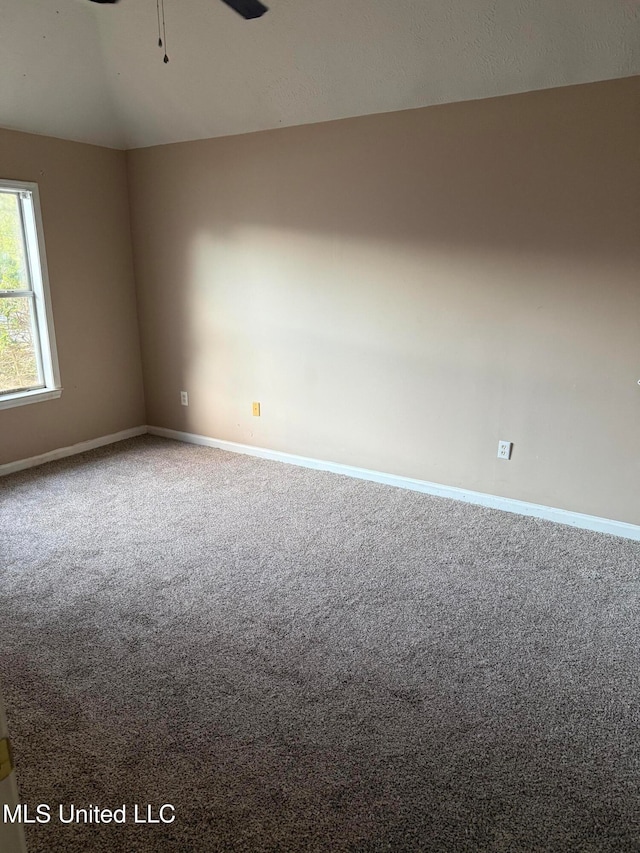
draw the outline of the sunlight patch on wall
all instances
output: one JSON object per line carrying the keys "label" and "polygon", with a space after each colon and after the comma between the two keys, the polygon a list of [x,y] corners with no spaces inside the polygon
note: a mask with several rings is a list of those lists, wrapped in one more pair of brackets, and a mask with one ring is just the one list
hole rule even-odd
{"label": "sunlight patch on wall", "polygon": [[[421,247],[308,234],[300,231],[242,225],[219,236],[203,232],[192,242],[186,315],[189,346],[187,380],[192,392],[189,414],[193,430],[238,441],[308,454],[335,460],[357,458],[365,467],[385,447],[401,470],[409,465],[404,447],[423,447],[432,480],[444,477],[450,484],[468,483],[469,469],[489,469],[494,459],[483,451],[487,436],[506,428],[512,439],[533,423],[543,435],[553,429],[568,429],[581,411],[585,417],[591,407],[585,363],[598,375],[605,360],[597,333],[608,323],[612,334],[629,338],[634,330],[621,328],[618,311],[608,311],[601,286],[605,270],[574,263],[559,273],[557,260],[494,249],[450,252],[439,247]],[[556,425],[547,423],[535,398],[555,406]],[[252,418],[251,401],[262,403],[262,417]],[[454,440],[457,446],[455,454],[437,452]]]}

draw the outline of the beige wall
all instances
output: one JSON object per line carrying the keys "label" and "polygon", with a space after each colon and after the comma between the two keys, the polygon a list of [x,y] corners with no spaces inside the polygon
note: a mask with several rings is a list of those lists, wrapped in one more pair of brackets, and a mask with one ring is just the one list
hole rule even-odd
{"label": "beige wall", "polygon": [[144,408],[131,247],[125,159],[124,152],[0,129],[0,178],[31,181],[39,183],[54,321],[63,392],[61,398],[0,411],[0,464],[28,457],[146,423]]}
{"label": "beige wall", "polygon": [[[638,139],[640,135],[639,79],[623,80],[128,152],[128,160],[148,423],[487,492],[640,524],[640,288]],[[496,460],[498,439],[514,441],[512,461]],[[262,402],[262,418],[252,418],[251,400]],[[180,389],[190,392],[190,408],[179,406]]]}

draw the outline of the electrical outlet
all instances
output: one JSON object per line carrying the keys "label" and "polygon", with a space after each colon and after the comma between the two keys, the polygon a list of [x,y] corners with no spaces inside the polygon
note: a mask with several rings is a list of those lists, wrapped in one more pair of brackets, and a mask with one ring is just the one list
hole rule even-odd
{"label": "electrical outlet", "polygon": [[189,405],[188,392],[186,391],[181,391],[180,394],[180,401],[182,406],[187,406]]}
{"label": "electrical outlet", "polygon": [[500,440],[499,442],[498,449],[497,458],[506,460],[510,460],[512,449],[512,442],[508,441]]}
{"label": "electrical outlet", "polygon": [[253,416],[256,417],[260,417],[261,415],[260,406],[260,402],[253,402],[252,407]]}

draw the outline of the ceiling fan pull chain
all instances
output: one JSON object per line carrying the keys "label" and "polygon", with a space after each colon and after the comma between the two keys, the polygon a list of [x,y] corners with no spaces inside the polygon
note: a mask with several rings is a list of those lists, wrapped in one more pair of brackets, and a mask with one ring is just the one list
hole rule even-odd
{"label": "ceiling fan pull chain", "polygon": [[158,34],[158,46],[161,47],[163,46],[161,35],[160,8],[160,0],[156,0],[157,6],[157,12]]}
{"label": "ceiling fan pull chain", "polygon": [[164,0],[161,0],[162,4],[162,38],[164,45],[164,49],[165,51],[163,60],[165,64],[169,62],[169,58],[167,54],[166,28],[165,19],[165,15]]}

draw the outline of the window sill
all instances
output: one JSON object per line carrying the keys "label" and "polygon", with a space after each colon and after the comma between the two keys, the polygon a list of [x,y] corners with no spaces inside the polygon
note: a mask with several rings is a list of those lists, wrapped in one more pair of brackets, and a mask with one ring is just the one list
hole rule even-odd
{"label": "window sill", "polygon": [[38,402],[59,398],[62,393],[62,388],[56,389],[38,389],[31,391],[8,394],[0,396],[0,410]]}

